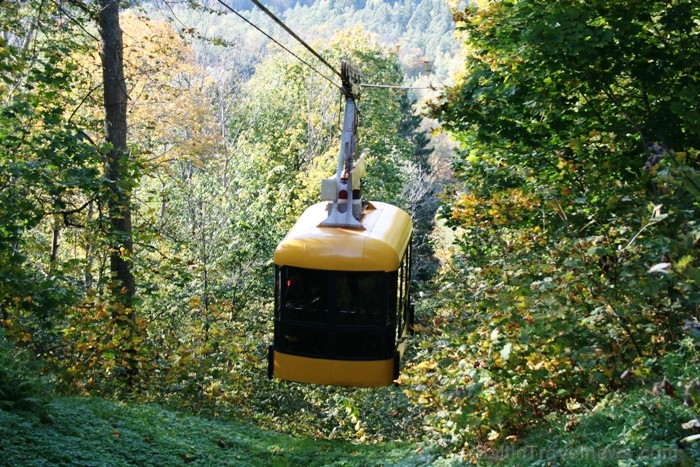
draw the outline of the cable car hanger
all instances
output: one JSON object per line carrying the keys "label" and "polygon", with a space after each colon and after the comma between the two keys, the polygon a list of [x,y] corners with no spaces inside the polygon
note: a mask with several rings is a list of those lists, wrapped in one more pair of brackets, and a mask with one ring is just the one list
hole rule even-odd
{"label": "cable car hanger", "polygon": [[321,201],[329,201],[328,210],[328,218],[321,222],[320,226],[329,227],[340,227],[363,230],[364,228],[360,220],[364,209],[367,205],[363,205],[361,193],[361,178],[365,172],[365,160],[358,156],[357,131],[359,116],[356,103],[360,95],[361,75],[357,70],[350,66],[348,62],[342,61],[341,68],[342,91],[346,101],[337,167],[335,176],[322,180],[321,189]]}

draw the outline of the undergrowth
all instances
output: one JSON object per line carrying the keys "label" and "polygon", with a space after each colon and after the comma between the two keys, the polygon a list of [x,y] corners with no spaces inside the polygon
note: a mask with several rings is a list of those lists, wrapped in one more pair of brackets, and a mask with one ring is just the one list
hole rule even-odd
{"label": "undergrowth", "polygon": [[0,328],[0,409],[7,411],[28,411],[40,416],[41,420],[45,422],[49,421],[49,415],[46,409],[46,404],[52,387],[48,378],[41,376],[39,365],[27,352],[20,349],[6,340],[3,330]]}
{"label": "undergrowth", "polygon": [[313,466],[426,465],[430,463],[429,454],[416,452],[416,447],[408,444],[390,443],[378,445],[358,445],[346,442],[300,438],[259,430],[251,425],[228,420],[204,418],[166,410],[156,405],[133,405],[86,398],[55,398],[49,406],[55,420],[53,424],[43,424],[35,417],[28,413],[0,412],[0,456],[5,465],[138,466],[212,465],[221,466],[276,466],[299,465]]}
{"label": "undergrowth", "polygon": [[689,466],[700,465],[700,443],[687,444],[680,441],[685,437],[700,432],[700,427],[690,422],[700,416],[700,398],[689,396],[687,390],[697,379],[700,362],[700,351],[690,339],[686,339],[677,352],[668,355],[658,362],[659,372],[650,379],[639,379],[630,382],[628,389],[609,394],[593,407],[572,406],[569,414],[550,414],[541,428],[533,432],[516,443],[503,446],[499,449],[481,453],[478,457],[478,464],[489,465],[533,466],[548,465],[600,466],[613,465],[674,465]]}

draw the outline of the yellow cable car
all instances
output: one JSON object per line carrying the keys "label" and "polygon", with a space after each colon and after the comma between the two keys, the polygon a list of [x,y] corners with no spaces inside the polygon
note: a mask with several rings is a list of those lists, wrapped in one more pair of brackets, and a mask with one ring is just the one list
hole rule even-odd
{"label": "yellow cable car", "polygon": [[409,214],[387,203],[367,203],[362,200],[360,180],[365,170],[364,160],[357,156],[356,132],[358,117],[355,101],[359,96],[360,75],[343,62],[341,75],[346,103],[336,177],[323,180],[321,187],[322,202],[308,208],[278,246],[274,254],[275,270],[275,296],[274,341],[269,350],[268,377],[307,383],[348,386],[388,386],[398,377],[399,364],[413,323],[413,313],[409,295],[412,223]]}
{"label": "yellow cable car", "polygon": [[409,295],[412,222],[407,212],[388,204],[376,202],[368,205],[360,219],[363,229],[320,226],[328,216],[326,203],[319,203],[308,208],[275,250],[275,304],[274,343],[270,349],[268,373],[270,377],[299,382],[347,386],[389,386],[397,377],[403,345],[412,325],[412,311]]}

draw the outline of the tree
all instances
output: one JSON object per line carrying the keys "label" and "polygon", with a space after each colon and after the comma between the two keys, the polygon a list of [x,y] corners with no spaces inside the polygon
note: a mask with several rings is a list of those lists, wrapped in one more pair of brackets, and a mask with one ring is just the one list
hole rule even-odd
{"label": "tree", "polygon": [[136,294],[136,282],[132,271],[133,247],[131,211],[131,193],[134,181],[129,171],[129,155],[127,147],[127,90],[124,73],[122,33],[119,20],[120,8],[120,0],[101,0],[98,15],[98,28],[101,39],[101,61],[102,65],[106,143],[110,144],[105,163],[105,173],[108,185],[107,190],[109,213],[111,228],[109,233],[110,247],[110,268],[113,276],[111,287],[113,296],[117,305],[112,310],[112,319],[115,326],[115,336],[123,353],[121,365],[127,376],[127,381],[131,386],[134,376],[138,371],[136,356],[134,299]]}
{"label": "tree", "polygon": [[[480,2],[455,15],[467,50],[463,78],[433,105],[433,113],[462,145],[453,166],[458,182],[445,196],[443,216],[459,235],[444,287],[452,293],[444,305],[453,322],[447,327],[461,347],[444,349],[441,375],[452,382],[451,390],[469,397],[448,397],[448,404],[459,403],[459,415],[435,418],[437,427],[457,426],[455,443],[465,443],[473,436],[496,441],[540,420],[545,410],[566,410],[567,401],[593,401],[622,384],[618,376],[629,370],[640,376],[657,373],[656,357],[675,349],[682,337],[682,323],[698,309],[698,253],[693,232],[697,232],[697,149],[700,144],[697,96],[688,94],[700,72],[697,21],[700,9],[690,2],[578,2],[517,1]],[[674,281],[647,272],[657,263],[673,264],[678,274]]]}
{"label": "tree", "polygon": [[102,41],[101,58],[102,62],[106,141],[111,145],[106,158],[106,174],[109,185],[109,195],[108,202],[112,231],[110,236],[112,240],[110,258],[112,272],[116,281],[113,285],[113,293],[117,301],[129,309],[134,306],[133,300],[136,293],[136,286],[131,264],[133,248],[130,199],[132,181],[128,173],[127,128],[127,90],[124,75],[122,31],[119,22],[120,0],[101,0],[98,18],[98,27]]}

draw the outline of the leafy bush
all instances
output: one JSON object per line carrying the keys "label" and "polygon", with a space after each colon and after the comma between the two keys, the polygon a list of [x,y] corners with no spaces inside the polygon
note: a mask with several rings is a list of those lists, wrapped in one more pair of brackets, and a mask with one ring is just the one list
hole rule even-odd
{"label": "leafy bush", "polygon": [[630,375],[647,382],[661,374],[660,358],[679,349],[685,320],[697,320],[700,303],[700,250],[700,187],[697,116],[684,109],[697,106],[697,97],[687,94],[685,77],[698,75],[697,47],[689,54],[685,46],[696,40],[686,25],[696,21],[700,12],[682,2],[669,9],[667,3],[650,0],[632,10],[625,1],[572,3],[529,0],[474,4],[456,15],[467,49],[464,78],[433,106],[434,115],[463,144],[453,163],[457,182],[444,196],[443,218],[456,232],[456,252],[449,260],[434,294],[441,296],[439,319],[424,347],[424,361],[415,365],[409,376],[414,398],[432,412],[427,427],[435,440],[455,450],[479,441],[495,445],[517,439],[552,412],[565,413],[575,407],[592,407],[609,393],[626,387]]}
{"label": "leafy bush", "polygon": [[481,460],[498,460],[500,465],[547,465],[551,464],[584,465],[617,465],[630,463],[648,465],[696,465],[700,459],[700,445],[684,445],[681,438],[698,431],[690,422],[696,415],[682,392],[697,376],[697,368],[700,363],[700,347],[695,346],[690,339],[683,339],[677,351],[658,360],[659,380],[644,382],[637,379],[629,391],[609,394],[589,410],[582,406],[573,407],[565,414],[548,416],[546,425],[516,443],[508,445],[485,454]]}
{"label": "leafy bush", "polygon": [[48,413],[46,409],[47,397],[50,393],[51,386],[46,377],[40,375],[41,368],[39,364],[31,358],[28,352],[19,349],[6,339],[4,332],[0,328],[0,409],[11,411],[27,411],[37,414],[44,420],[48,420]]}

